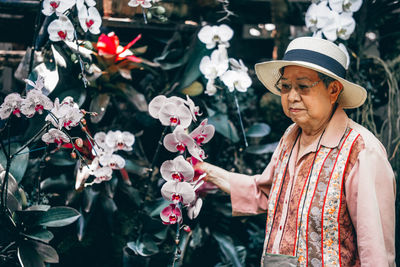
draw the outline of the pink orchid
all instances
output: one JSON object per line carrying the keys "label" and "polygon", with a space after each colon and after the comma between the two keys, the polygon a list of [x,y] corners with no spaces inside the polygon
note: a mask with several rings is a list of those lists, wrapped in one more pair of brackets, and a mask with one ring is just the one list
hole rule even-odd
{"label": "pink orchid", "polygon": [[47,133],[43,134],[42,139],[41,137],[42,141],[43,141],[48,144],[51,143],[55,143],[59,146],[61,146],[62,143],[69,143],[70,141],[67,135],[63,132],[57,129],[51,128]]}
{"label": "pink orchid", "polygon": [[200,108],[197,106],[195,106],[195,103],[190,98],[188,95],[186,95],[187,99],[185,103],[188,106],[190,111],[191,111],[192,119],[195,123],[197,120],[196,116],[200,116],[203,114],[199,112]]}
{"label": "pink orchid", "polygon": [[175,181],[189,181],[192,179],[194,175],[194,171],[192,165],[184,159],[182,155],[180,155],[174,159],[165,161],[161,166],[160,171],[163,178],[168,181],[174,180]]}
{"label": "pink orchid", "polygon": [[11,114],[13,114],[18,117],[21,117],[21,105],[23,100],[19,93],[11,93],[5,97],[3,104],[0,107],[0,119],[4,120],[8,118]]}
{"label": "pink orchid", "polygon": [[132,149],[132,145],[134,144],[135,140],[135,139],[134,135],[129,132],[126,131],[122,132],[118,130],[116,131],[109,131],[105,137],[105,142],[107,146],[115,151],[118,150],[131,151]]}
{"label": "pink orchid", "polygon": [[188,209],[187,211],[188,217],[192,220],[196,218],[199,215],[203,202],[201,198],[197,198],[197,200],[190,204],[187,209]]}
{"label": "pink orchid", "polygon": [[58,15],[60,15],[66,11],[68,9],[72,8],[75,4],[75,0],[44,0],[43,2],[43,6],[42,13],[47,16],[49,16],[55,13]]}
{"label": "pink orchid", "polygon": [[60,15],[58,19],[54,20],[50,23],[48,27],[49,39],[54,42],[61,41],[73,41],[74,39],[74,34],[75,30],[73,25],[71,21],[66,16],[62,15]]}
{"label": "pink orchid", "polygon": [[171,224],[182,223],[183,219],[182,217],[182,213],[180,209],[177,205],[173,204],[171,204],[169,205],[161,211],[160,216],[162,220],[163,224]]}
{"label": "pink orchid", "polygon": [[36,89],[33,89],[28,91],[26,98],[22,100],[21,109],[21,113],[28,117],[28,118],[33,117],[33,116],[36,112],[40,114],[42,114],[44,109],[45,110],[50,110],[53,108],[53,104],[51,100],[40,91]]}
{"label": "pink orchid", "polygon": [[121,156],[114,154],[105,154],[101,156],[100,155],[99,160],[101,165],[105,167],[106,166],[107,166],[113,169],[120,169],[124,168],[125,164],[125,160]]}
{"label": "pink orchid", "polygon": [[187,148],[192,148],[195,144],[195,142],[192,137],[185,133],[185,129],[181,126],[177,126],[173,132],[165,136],[163,142],[164,146],[168,151],[173,152],[178,152],[183,153],[186,149]]}
{"label": "pink orchid", "polygon": [[85,33],[89,30],[92,34],[99,34],[100,32],[100,28],[102,21],[102,20],[101,16],[98,10],[94,7],[91,7],[87,8],[84,4],[79,10],[78,15],[79,21],[81,26]]}
{"label": "pink orchid", "polygon": [[215,127],[212,125],[207,125],[208,119],[204,119],[197,128],[193,130],[190,134],[191,137],[195,140],[198,145],[201,145],[206,143],[209,142],[214,135],[215,131]]}
{"label": "pink orchid", "polygon": [[175,203],[181,202],[185,205],[190,204],[195,198],[195,192],[193,188],[190,184],[186,182],[168,181],[163,185],[161,189],[161,193],[164,198]]}
{"label": "pink orchid", "polygon": [[93,175],[97,177],[92,181],[95,183],[100,183],[104,181],[109,181],[112,177],[112,170],[111,168],[106,166],[107,167],[103,167],[96,169],[93,173]]}

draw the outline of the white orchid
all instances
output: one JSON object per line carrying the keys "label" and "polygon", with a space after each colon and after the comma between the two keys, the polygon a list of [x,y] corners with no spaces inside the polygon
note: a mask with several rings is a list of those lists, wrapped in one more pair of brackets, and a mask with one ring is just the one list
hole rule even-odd
{"label": "white orchid", "polygon": [[213,79],[209,79],[207,82],[206,87],[206,91],[205,89],[204,93],[210,96],[214,95],[217,91],[217,87],[215,85],[215,80]]}
{"label": "white orchid", "polygon": [[353,17],[352,18],[352,13],[349,13],[345,12],[340,14],[335,11],[332,11],[333,15],[333,17],[331,21],[323,28],[322,27],[322,31],[326,38],[331,41],[335,41],[338,38],[345,40],[349,39],[351,34],[354,32],[355,26],[355,21]]}
{"label": "white orchid", "polygon": [[190,204],[187,209],[187,213],[189,218],[192,220],[196,218],[199,214],[203,204],[203,202],[201,198],[197,198],[196,200],[191,203]]}
{"label": "white orchid", "polygon": [[44,0],[43,2],[43,6],[42,13],[47,16],[51,16],[55,12],[58,16],[62,14],[67,10],[71,8],[75,5],[76,1],[77,0]]}
{"label": "white orchid", "polygon": [[152,1],[150,0],[131,0],[128,2],[128,6],[135,7],[139,6],[139,5],[143,8],[150,8],[152,5]]}
{"label": "white orchid", "polygon": [[72,23],[71,22],[66,16],[62,15],[60,15],[58,19],[54,20],[49,24],[48,28],[49,38],[50,40],[55,42],[60,41],[73,41],[74,37],[74,34],[75,30]]}
{"label": "white orchid", "polygon": [[59,100],[57,97],[51,110],[51,114],[47,115],[45,119],[46,121],[50,121],[53,125],[59,129],[63,127],[69,130],[73,127],[76,127],[84,116],[77,105],[77,104],[72,101],[66,97],[60,105]]}
{"label": "white orchid", "polygon": [[208,119],[204,119],[197,128],[194,129],[190,134],[191,137],[195,140],[198,145],[201,145],[206,143],[210,141],[214,135],[215,131],[215,127],[212,125],[206,123],[208,123]]}
{"label": "white orchid", "polygon": [[106,166],[107,167],[103,167],[96,169],[97,170],[93,171],[93,175],[96,177],[93,181],[93,183],[100,183],[104,181],[109,181],[112,177],[112,170],[110,167]]}
{"label": "white orchid", "polygon": [[233,58],[229,58],[229,62],[232,69],[232,70],[239,71],[247,72],[248,70],[248,69],[245,65],[241,59],[237,60]]}
{"label": "white orchid", "polygon": [[220,76],[227,71],[227,70],[229,66],[229,62],[226,49],[222,46],[218,46],[220,47],[218,49],[213,51],[210,57],[208,56],[204,56],[201,61],[200,64],[200,71],[202,72],[206,79],[214,79]]}
{"label": "white orchid", "polygon": [[47,144],[51,143],[55,143],[59,146],[61,146],[62,143],[69,143],[70,141],[67,135],[63,132],[57,129],[53,128],[46,132],[48,133],[43,134],[42,138],[41,138],[43,142],[47,143]]}
{"label": "white orchid", "polygon": [[6,119],[12,114],[13,114],[18,117],[22,116],[21,115],[21,105],[23,100],[19,93],[11,93],[5,97],[3,104],[0,107],[0,119],[2,120]]}
{"label": "white orchid", "polygon": [[228,26],[224,24],[217,26],[211,26],[207,25],[205,26],[199,31],[198,36],[201,42],[205,43],[207,48],[210,49],[214,48],[217,44],[221,44],[227,47],[229,47],[229,43],[228,41],[232,38],[233,34],[233,30]]}
{"label": "white orchid", "polygon": [[125,159],[120,156],[116,154],[106,154],[99,157],[99,161],[102,166],[105,167],[107,166],[113,169],[121,169],[125,167]]}
{"label": "white orchid", "polygon": [[102,19],[100,14],[98,11],[95,7],[91,7],[87,8],[83,5],[79,10],[78,15],[79,21],[81,26],[85,33],[89,30],[92,34],[99,34],[100,32],[100,27],[102,23]]}
{"label": "white orchid", "polygon": [[359,10],[362,4],[362,0],[329,0],[329,5],[332,9],[333,10],[339,12],[337,13],[346,12],[355,12]]}
{"label": "white orchid", "polygon": [[76,2],[76,6],[79,11],[84,5],[85,4],[89,7],[94,7],[96,5],[96,1],[94,0],[77,0]]}
{"label": "white orchid", "polygon": [[317,4],[314,3],[310,5],[306,13],[305,19],[305,23],[307,27],[308,28],[312,31],[316,31],[316,30],[324,27],[332,20],[333,14],[331,9],[327,6],[327,1],[323,1]]}
{"label": "white orchid", "polygon": [[247,72],[241,71],[239,71],[229,70],[222,75],[221,79],[228,88],[230,92],[233,92],[235,88],[238,92],[246,92],[249,87],[251,86],[252,82],[252,81],[250,77]]}
{"label": "white orchid", "polygon": [[22,100],[21,107],[21,113],[28,117],[29,118],[31,117],[37,112],[42,115],[44,109],[45,110],[50,110],[53,108],[53,104],[51,100],[40,91],[35,89],[33,89],[28,91],[26,98]]}
{"label": "white orchid", "polygon": [[109,131],[105,137],[105,144],[114,151],[118,150],[131,151],[132,149],[132,145],[134,144],[135,140],[135,136],[129,132],[125,131],[122,132],[118,130],[116,131]]}
{"label": "white orchid", "polygon": [[160,111],[165,104],[170,103],[174,104],[175,106],[179,106],[185,104],[185,100],[181,98],[174,96],[167,98],[167,97],[163,95],[159,95],[152,99],[150,103],[148,108],[149,110],[149,114],[154,118],[159,119],[159,115]]}
{"label": "white orchid", "polygon": [[201,116],[203,114],[199,112],[200,108],[197,106],[195,104],[190,98],[187,94],[186,97],[187,99],[185,103],[188,106],[192,116],[192,119],[195,123],[197,120],[197,116]]}

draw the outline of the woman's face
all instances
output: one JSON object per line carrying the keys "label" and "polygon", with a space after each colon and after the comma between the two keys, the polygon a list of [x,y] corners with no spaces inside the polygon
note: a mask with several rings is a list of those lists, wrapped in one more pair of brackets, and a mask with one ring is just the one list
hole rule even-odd
{"label": "woman's face", "polygon": [[281,101],[284,112],[294,122],[300,126],[305,131],[318,131],[326,125],[330,118],[333,106],[342,87],[338,81],[332,82],[327,89],[323,82],[319,77],[317,72],[307,68],[296,66],[285,66],[283,75],[278,85],[281,89]]}

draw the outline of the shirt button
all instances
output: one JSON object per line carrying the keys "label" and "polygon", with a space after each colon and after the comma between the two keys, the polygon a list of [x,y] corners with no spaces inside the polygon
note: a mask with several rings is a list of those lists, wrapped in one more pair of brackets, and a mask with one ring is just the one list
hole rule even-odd
{"label": "shirt button", "polygon": [[281,227],[280,225],[279,230],[282,230],[282,226]]}
{"label": "shirt button", "polygon": [[286,199],[285,204],[287,204],[288,203]]}

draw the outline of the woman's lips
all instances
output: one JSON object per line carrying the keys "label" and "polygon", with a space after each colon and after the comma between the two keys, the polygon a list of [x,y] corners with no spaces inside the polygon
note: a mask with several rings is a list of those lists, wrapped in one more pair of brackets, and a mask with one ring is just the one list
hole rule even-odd
{"label": "woman's lips", "polygon": [[289,108],[289,111],[293,113],[296,113],[301,111],[304,109],[293,108]]}

